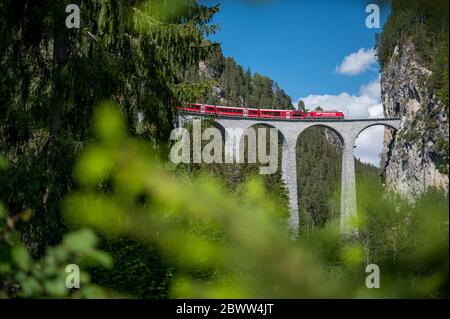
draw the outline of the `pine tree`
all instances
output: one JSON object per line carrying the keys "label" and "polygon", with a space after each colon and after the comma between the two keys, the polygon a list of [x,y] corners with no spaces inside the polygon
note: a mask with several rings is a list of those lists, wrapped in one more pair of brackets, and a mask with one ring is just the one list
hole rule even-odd
{"label": "pine tree", "polygon": [[93,1],[79,1],[82,23],[80,30],[65,28],[66,1],[5,0],[0,3],[2,37],[0,41],[0,153],[7,155],[10,164],[8,171],[0,175],[0,197],[5,201],[12,215],[30,208],[34,213],[32,229],[24,230],[24,236],[35,254],[42,253],[47,243],[59,242],[63,228],[59,215],[59,202],[72,185],[72,166],[75,154],[91,136],[91,121],[94,109],[103,99],[112,99],[118,104],[134,133],[138,133],[136,125],[137,113],[143,113],[146,122],[140,132],[153,141],[163,144],[167,141],[172,126],[175,102],[189,100],[201,95],[205,87],[200,84],[191,85],[183,83],[183,72],[210,54],[216,46],[204,39],[204,35],[215,31],[215,26],[209,24],[218,7],[207,8],[192,1],[164,1],[160,0],[138,1]]}

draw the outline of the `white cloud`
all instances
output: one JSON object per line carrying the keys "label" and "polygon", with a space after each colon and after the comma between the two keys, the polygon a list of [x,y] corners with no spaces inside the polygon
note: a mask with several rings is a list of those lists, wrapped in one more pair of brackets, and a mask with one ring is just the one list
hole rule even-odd
{"label": "white cloud", "polygon": [[384,128],[383,126],[373,126],[361,132],[355,143],[356,146],[355,151],[355,157],[361,161],[366,163],[370,163],[378,167],[380,164],[380,154],[383,146]]}
{"label": "white cloud", "polygon": [[319,106],[326,110],[338,110],[344,112],[345,116],[358,117],[367,117],[370,115],[369,110],[370,107],[378,104],[378,100],[367,95],[359,96],[353,95],[349,95],[346,91],[337,95],[310,95],[301,99],[303,100],[305,104],[308,109],[314,109]]}
{"label": "white cloud", "polygon": [[352,53],[344,58],[340,65],[336,67],[336,72],[341,74],[350,75],[357,75],[371,68],[375,64],[377,63],[376,54],[374,48],[367,49],[361,48],[356,52]]}
{"label": "white cloud", "polygon": [[361,117],[365,118],[370,117],[370,118],[383,117],[383,111],[381,102],[380,77],[367,84],[361,86],[358,95],[351,95],[346,92],[343,92],[337,95],[318,95],[312,94],[305,97],[300,97],[294,104],[296,107],[299,100],[303,100],[307,109],[314,109],[318,106],[320,106],[324,109],[329,110],[338,110],[344,112],[346,117]]}
{"label": "white cloud", "polygon": [[380,76],[378,79],[371,82],[367,84],[362,85],[359,92],[360,95],[366,95],[372,98],[379,99],[380,99],[381,93]]}
{"label": "white cloud", "polygon": [[[346,118],[358,117],[367,118],[377,118],[384,117],[381,100],[380,87],[380,77],[371,82],[361,86],[358,95],[351,95],[346,92],[343,92],[337,95],[310,95],[298,99],[304,101],[306,108],[310,109],[314,109],[319,106],[326,110],[338,110],[344,112]],[[363,161],[379,166],[379,155],[381,151],[383,143],[383,138],[384,126],[375,126],[369,128],[361,133],[356,142],[355,156]],[[297,105],[298,102],[293,104]]]}
{"label": "white cloud", "polygon": [[383,106],[382,108],[382,103],[380,103],[369,107],[368,110],[369,114],[369,118],[382,118],[384,117]]}

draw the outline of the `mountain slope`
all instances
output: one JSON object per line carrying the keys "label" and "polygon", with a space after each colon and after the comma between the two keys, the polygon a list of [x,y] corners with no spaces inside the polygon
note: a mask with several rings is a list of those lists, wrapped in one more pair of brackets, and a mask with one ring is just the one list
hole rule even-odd
{"label": "mountain slope", "polygon": [[392,13],[378,40],[378,53],[382,69],[381,78],[381,90],[384,112],[386,116],[401,118],[401,127],[392,142],[393,130],[385,130],[385,140],[382,155],[382,168],[386,183],[391,189],[412,199],[432,187],[448,191],[448,147],[449,143],[448,104],[448,1],[412,1],[397,0],[392,3]]}
{"label": "mountain slope", "polygon": [[198,98],[198,102],[209,104],[240,107],[261,108],[290,109],[293,107],[291,97],[282,90],[276,82],[268,77],[257,73],[252,74],[250,69],[244,70],[232,57],[224,57],[220,50],[210,55],[197,66],[191,69],[186,73],[185,77],[188,82],[197,82],[201,80],[212,79],[216,82],[207,94]]}

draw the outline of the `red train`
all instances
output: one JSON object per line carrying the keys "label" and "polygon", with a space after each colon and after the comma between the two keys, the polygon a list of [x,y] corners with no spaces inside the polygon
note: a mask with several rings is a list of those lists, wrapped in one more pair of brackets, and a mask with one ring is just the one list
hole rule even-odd
{"label": "red train", "polygon": [[333,110],[331,111],[320,111],[304,112],[300,110],[291,110],[269,109],[260,109],[246,108],[222,106],[217,106],[201,104],[190,104],[184,107],[179,107],[180,110],[188,112],[198,113],[213,114],[221,116],[233,116],[240,117],[259,118],[282,119],[318,119],[322,118],[331,119],[343,119],[344,115],[342,112]]}

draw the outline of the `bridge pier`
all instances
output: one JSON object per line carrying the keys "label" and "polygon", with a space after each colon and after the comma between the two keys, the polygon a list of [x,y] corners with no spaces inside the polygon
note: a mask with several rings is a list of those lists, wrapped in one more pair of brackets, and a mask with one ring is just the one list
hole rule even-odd
{"label": "bridge pier", "polygon": [[353,142],[349,142],[345,141],[342,151],[342,160],[341,183],[341,203],[340,226],[341,232],[345,235],[351,235],[355,233],[354,219],[356,218],[356,193],[354,149]]}
{"label": "bridge pier", "polygon": [[[383,125],[397,130],[401,128],[401,121],[397,118],[363,119],[348,119],[332,121],[328,120],[306,121],[293,121],[261,119],[219,117],[214,120],[225,129],[225,159],[227,163],[232,163],[241,156],[239,147],[243,131],[252,126],[262,124],[268,124],[277,129],[284,136],[282,155],[282,177],[288,189],[290,214],[289,223],[289,228],[296,237],[298,235],[299,221],[298,209],[296,145],[298,136],[307,128],[317,125],[327,128],[335,132],[343,144],[342,153],[340,229],[344,236],[355,234],[357,229],[353,223],[357,213],[354,150],[354,143],[359,134],[366,128],[376,125]],[[202,114],[181,114],[185,121],[206,116]],[[181,120],[179,126],[183,125]]]}
{"label": "bridge pier", "polygon": [[235,148],[234,143],[234,139],[230,135],[225,133],[224,142],[224,153],[225,163],[232,163],[234,158],[234,152]]}
{"label": "bridge pier", "polygon": [[240,154],[240,146],[242,137],[244,130],[240,128],[229,129],[225,128],[225,162],[230,164],[234,163],[238,163],[241,158],[244,154]]}
{"label": "bridge pier", "polygon": [[298,195],[297,191],[298,187],[297,180],[297,171],[296,148],[296,138],[291,140],[285,140],[282,150],[282,178],[288,190],[289,204],[289,214],[290,212],[288,227],[294,238],[298,236],[299,225],[298,202]]}

